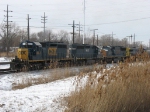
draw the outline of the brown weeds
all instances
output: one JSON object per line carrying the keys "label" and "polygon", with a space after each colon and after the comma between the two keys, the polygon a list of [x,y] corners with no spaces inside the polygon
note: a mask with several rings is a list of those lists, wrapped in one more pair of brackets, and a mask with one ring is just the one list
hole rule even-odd
{"label": "brown weeds", "polygon": [[9,51],[8,56],[6,52],[0,52],[0,57],[15,57],[16,55],[16,51],[14,52],[10,52]]}
{"label": "brown weeds", "polygon": [[13,90],[17,89],[21,89],[34,85],[43,84],[58,80],[73,76],[77,75],[76,74],[75,72],[69,71],[68,67],[67,69],[66,67],[63,73],[60,73],[60,71],[56,69],[56,71],[55,71],[49,75],[45,74],[46,75],[41,75],[38,77],[32,77],[24,76],[21,81],[17,82],[16,80],[16,82],[12,84],[12,88]]}
{"label": "brown weeds", "polygon": [[[96,69],[97,73],[101,73],[102,75],[89,73],[88,78],[85,85],[81,87],[82,79],[83,74],[82,76],[81,74],[77,79],[81,79],[80,80],[76,80],[78,84],[77,85],[77,90],[71,93],[71,95],[67,98],[64,99],[68,102],[66,106],[69,107],[64,111],[67,112],[146,112],[150,111],[150,105],[149,107],[150,99],[150,66],[149,57],[146,53],[142,55],[136,57],[137,62],[133,62],[133,57],[132,59],[128,59],[125,63],[121,63],[117,66],[113,67],[110,69],[106,70],[99,68]],[[80,86],[80,91],[79,88],[79,84]]]}

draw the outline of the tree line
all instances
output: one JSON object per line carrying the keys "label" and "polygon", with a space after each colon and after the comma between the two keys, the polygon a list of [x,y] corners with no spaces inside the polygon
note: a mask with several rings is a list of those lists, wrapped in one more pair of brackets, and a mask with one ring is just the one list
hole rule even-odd
{"label": "tree line", "polygon": [[[18,47],[20,43],[21,42],[27,40],[28,40],[28,36],[27,31],[22,29],[18,26],[17,27],[16,23],[12,23],[8,26],[12,26],[8,28],[8,37],[7,34],[6,24],[1,24],[0,27],[0,52],[4,52],[8,50],[9,51],[11,47]],[[63,30],[57,31],[59,32],[54,32],[53,30],[49,29],[48,28],[45,32],[45,36],[43,31],[41,31],[34,33],[34,32],[30,34],[30,41],[35,41],[40,42],[44,41],[59,42],[64,42],[70,44],[72,43],[72,35],[70,32]],[[91,33],[90,29],[85,35],[84,40],[85,44],[89,44],[93,45],[93,40],[94,42],[94,44],[100,46],[111,46],[113,42],[114,47],[115,46],[125,46],[136,47],[140,45],[140,43],[138,42],[133,43],[129,45],[127,38],[120,39],[116,38],[112,38],[112,36],[110,35],[103,35],[98,37],[98,40],[96,36],[94,39],[93,35],[89,34]],[[74,39],[75,43],[80,43],[81,45],[83,40],[83,36],[82,34],[80,35],[77,33],[75,33]]]}

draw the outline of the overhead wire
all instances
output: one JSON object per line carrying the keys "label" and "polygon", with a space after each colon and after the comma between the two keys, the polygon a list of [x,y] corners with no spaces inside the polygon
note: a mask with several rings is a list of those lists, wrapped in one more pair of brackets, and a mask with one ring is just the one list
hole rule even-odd
{"label": "overhead wire", "polygon": [[134,19],[128,20],[119,21],[113,22],[103,23],[97,24],[93,24],[87,25],[85,26],[95,25],[99,25],[110,24],[121,23],[125,22],[136,21],[146,19],[150,19],[150,17],[145,17],[143,18]]}
{"label": "overhead wire", "polygon": [[[149,19],[149,17],[146,17],[147,18],[131,19],[131,20],[115,21],[115,22],[109,22],[107,23],[107,22],[106,23],[99,23],[99,24],[88,24],[86,26],[91,26],[91,25],[115,24],[115,23],[123,23],[123,22],[137,21],[137,20],[142,20],[142,19]],[[14,13],[18,13],[18,14],[26,14],[22,12],[27,12],[27,11],[21,11],[21,13],[18,12],[14,12]],[[40,17],[41,15],[32,15],[32,19],[33,19],[33,17],[38,16]],[[70,15],[70,14],[62,14],[62,15]],[[55,19],[55,18],[52,18],[56,20],[60,20],[60,19]],[[44,5],[44,4],[38,4],[38,5]],[[71,18],[68,18],[68,20],[71,20]],[[48,5],[48,4],[45,4],[45,6]],[[43,10],[39,10],[39,11],[43,11]],[[35,18],[35,19],[38,19],[38,18]],[[133,3],[135,3],[134,1]],[[127,5],[128,3],[126,3]],[[35,4],[37,6],[37,4]],[[53,4],[51,4],[52,6]],[[89,12],[88,13],[91,14]],[[82,12],[81,14],[83,14]],[[56,26],[59,27],[59,26]],[[40,18],[39,19],[40,20]],[[116,4],[117,4],[117,3]],[[19,4],[18,5],[19,5]],[[50,4],[49,4],[50,5]],[[98,12],[98,11],[97,11]],[[131,13],[132,13],[132,12]],[[21,21],[20,22],[21,22]]]}
{"label": "overhead wire", "polygon": [[[64,15],[71,15],[69,14],[61,14]],[[31,15],[34,16],[41,16],[39,15]],[[13,13],[17,13],[19,12],[15,12]],[[20,12],[19,14],[21,14]],[[24,12],[23,14],[25,14]],[[82,14],[81,12],[80,14]],[[88,11],[88,13],[89,13],[89,12]],[[79,13],[78,12],[78,14],[79,14]]]}

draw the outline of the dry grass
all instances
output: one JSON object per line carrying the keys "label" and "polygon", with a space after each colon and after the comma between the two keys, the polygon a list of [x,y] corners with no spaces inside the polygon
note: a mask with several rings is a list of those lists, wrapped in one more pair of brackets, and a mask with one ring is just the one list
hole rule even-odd
{"label": "dry grass", "polygon": [[[88,74],[88,78],[85,86],[81,87],[82,79],[82,78],[86,76],[84,74],[80,74],[77,79],[76,82],[76,91],[72,92],[70,96],[64,99],[66,103],[67,108],[64,112],[149,112],[150,110],[150,105],[149,107],[150,99],[150,67],[149,56],[145,54],[143,55],[139,55],[139,58],[136,60],[140,60],[140,62],[138,61],[132,64],[127,62],[129,62],[133,61],[133,59],[129,59],[124,63],[120,63],[118,67],[117,66],[108,70],[104,70],[101,68],[97,68],[97,72],[96,74],[90,73]],[[99,75],[102,74],[104,75]]]}
{"label": "dry grass", "polygon": [[0,52],[0,57],[15,57],[16,55],[16,51],[14,52],[10,52],[9,51],[8,56],[6,52]]}
{"label": "dry grass", "polygon": [[18,89],[22,89],[33,85],[43,84],[58,80],[73,76],[77,75],[75,74],[76,73],[71,71],[67,68],[66,67],[63,73],[60,73],[60,71],[56,69],[57,70],[52,73],[47,75],[45,74],[41,76],[41,75],[38,77],[29,77],[25,76],[20,80],[22,81],[15,81],[15,83],[13,83],[12,88],[14,90]]}

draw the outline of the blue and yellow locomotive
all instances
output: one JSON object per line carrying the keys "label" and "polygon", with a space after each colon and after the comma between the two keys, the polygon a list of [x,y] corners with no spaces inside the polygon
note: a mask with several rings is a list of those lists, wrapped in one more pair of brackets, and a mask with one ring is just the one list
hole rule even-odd
{"label": "blue and yellow locomotive", "polygon": [[66,59],[67,53],[67,44],[60,42],[36,42],[26,41],[21,43],[17,52],[17,56],[12,61],[10,65],[10,68],[14,70],[31,69],[41,69],[45,67],[48,67],[48,63],[52,62],[53,61],[60,61]]}
{"label": "blue and yellow locomotive", "polygon": [[17,56],[12,61],[10,64],[10,68],[13,70],[19,71],[26,70],[32,70],[48,68],[54,64],[55,63],[57,63],[58,67],[60,65],[62,66],[67,63],[68,64],[71,66],[72,65],[77,65],[86,64],[91,63],[89,64],[95,63],[106,62],[110,62],[114,61],[115,62],[122,61],[127,58],[134,54],[135,55],[138,51],[128,48],[121,46],[107,46],[99,47],[94,45],[84,44],[78,44],[76,43],[69,45],[65,43],[61,42],[37,42],[25,41],[20,44],[20,45],[17,52]]}

